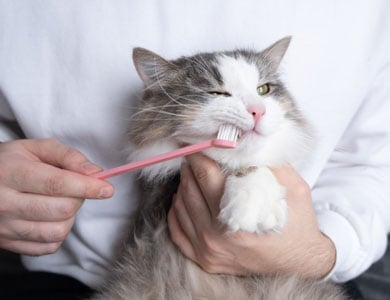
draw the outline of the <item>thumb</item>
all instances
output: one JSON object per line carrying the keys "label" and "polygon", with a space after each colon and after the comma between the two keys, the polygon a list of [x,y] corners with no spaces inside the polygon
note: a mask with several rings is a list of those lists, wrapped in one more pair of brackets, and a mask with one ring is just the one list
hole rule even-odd
{"label": "thumb", "polygon": [[218,215],[219,211],[220,200],[223,194],[225,183],[225,178],[216,162],[205,156],[200,154],[194,154],[187,157],[187,159],[191,167],[192,172],[203,195],[206,200],[209,207],[213,215]]}

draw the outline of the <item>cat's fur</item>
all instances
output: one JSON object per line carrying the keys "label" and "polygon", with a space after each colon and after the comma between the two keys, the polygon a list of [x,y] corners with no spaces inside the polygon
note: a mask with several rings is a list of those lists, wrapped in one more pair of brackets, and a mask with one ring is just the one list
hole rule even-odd
{"label": "cat's fur", "polygon": [[[305,121],[296,107],[292,98],[280,80],[278,74],[279,64],[290,42],[290,38],[285,38],[259,53],[245,50],[200,54],[168,61],[149,51],[139,48],[134,50],[134,60],[136,68],[146,87],[142,103],[129,134],[132,145],[132,159],[137,160],[204,140],[215,138],[220,125],[228,123],[238,127],[242,132],[236,149],[228,150],[214,149],[205,151],[206,155],[217,161],[227,176],[225,190],[221,203],[219,219],[232,232],[239,230],[251,232],[278,231],[282,229],[287,219],[287,209],[284,189],[276,180],[268,168],[286,163],[297,165],[310,146],[310,133]],[[144,193],[135,220],[132,237],[122,254],[110,281],[105,288],[95,299],[147,299],[151,300],[220,299],[228,300],[247,299],[344,299],[341,290],[334,285],[321,281],[279,276],[240,276],[208,274],[183,256],[171,242],[166,223],[167,210],[179,181],[178,173],[182,160],[178,159],[144,169],[141,173],[141,180]],[[270,92],[263,95],[257,94],[257,87],[269,83]],[[261,112],[260,120],[256,122],[256,115]]]}

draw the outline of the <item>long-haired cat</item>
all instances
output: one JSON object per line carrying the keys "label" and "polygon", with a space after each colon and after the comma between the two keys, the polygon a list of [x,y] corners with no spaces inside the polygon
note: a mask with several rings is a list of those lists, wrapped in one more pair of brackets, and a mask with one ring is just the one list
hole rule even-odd
{"label": "long-haired cat", "polygon": [[[285,200],[285,191],[268,168],[288,163],[296,166],[310,147],[309,127],[296,107],[292,98],[279,78],[278,68],[291,40],[288,36],[260,52],[244,50],[225,52],[204,53],[169,61],[145,49],[136,48],[133,53],[135,66],[146,87],[141,105],[135,116],[129,135],[132,146],[131,160],[137,160],[178,148],[184,145],[215,138],[221,124],[235,125],[241,132],[235,149],[211,149],[203,153],[217,162],[227,177],[224,194],[221,200],[219,219],[231,233],[240,230],[259,234],[270,231],[279,232],[287,221],[287,206]],[[146,299],[150,300],[221,299],[225,300],[252,299],[345,299],[340,289],[334,285],[321,281],[279,276],[240,276],[208,274],[191,261],[185,258],[170,240],[166,219],[172,196],[178,186],[181,158],[143,169],[140,175],[140,184],[143,190],[143,194],[130,239],[120,256],[118,264],[104,290],[97,295],[95,299]]]}

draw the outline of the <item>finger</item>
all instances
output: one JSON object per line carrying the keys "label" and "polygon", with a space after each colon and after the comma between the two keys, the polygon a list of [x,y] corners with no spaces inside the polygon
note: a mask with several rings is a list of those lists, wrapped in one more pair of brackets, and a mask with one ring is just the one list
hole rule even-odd
{"label": "finger", "polygon": [[278,182],[286,188],[287,192],[287,199],[312,199],[307,195],[310,194],[310,188],[306,181],[299,175],[291,165],[288,164],[271,170],[278,181]]}
{"label": "finger", "polygon": [[6,224],[3,223],[0,229],[0,236],[4,239],[15,241],[26,241],[44,243],[51,243],[62,242],[66,238],[70,231],[72,227],[74,222],[74,218],[72,218],[62,222],[35,222],[20,220],[12,220]]}
{"label": "finger", "polygon": [[179,188],[176,195],[174,197],[171,208],[175,215],[178,223],[183,232],[190,240],[195,241],[197,238],[195,227],[191,218],[184,204],[181,189]]}
{"label": "finger", "polygon": [[85,199],[71,198],[56,198],[49,196],[33,194],[21,193],[12,190],[5,191],[3,188],[3,198],[1,203],[3,214],[15,219],[30,221],[55,222],[67,220],[75,215],[83,203]]}
{"label": "finger", "polygon": [[188,156],[187,159],[190,165],[195,178],[200,188],[200,189],[206,200],[213,216],[217,216],[219,214],[219,210],[220,200],[223,194],[225,183],[225,178],[216,162],[200,154],[193,154],[195,155]]}
{"label": "finger", "polygon": [[27,149],[38,157],[40,161],[65,169],[87,175],[89,175],[102,170],[102,168],[90,162],[86,157],[86,156],[79,151],[68,146],[54,139],[43,139],[39,140],[26,140],[24,141],[26,149]]}
{"label": "finger", "polygon": [[49,243],[40,243],[27,241],[9,240],[0,240],[0,248],[24,255],[36,256],[41,255],[51,254],[56,252],[61,246],[61,242]]}
{"label": "finger", "polygon": [[280,167],[271,169],[272,172],[277,179],[280,184],[286,187],[291,187],[303,185],[306,185],[306,182],[304,180],[289,163]]}
{"label": "finger", "polygon": [[181,168],[180,191],[184,197],[181,198],[187,212],[193,224],[196,224],[195,229],[197,232],[202,231],[201,227],[202,228],[209,226],[211,222],[212,214],[207,202],[204,197],[189,166],[187,164],[183,164]]}
{"label": "finger", "polygon": [[106,198],[111,197],[114,191],[112,185],[108,182],[100,180],[69,171],[60,169],[40,162],[18,162],[18,165],[13,168],[14,171],[4,180],[8,186],[18,191],[22,192],[61,197],[84,198]]}
{"label": "finger", "polygon": [[193,247],[190,241],[182,228],[178,219],[178,215],[176,211],[172,209],[169,210],[167,220],[168,222],[168,226],[173,243],[178,247],[183,254],[185,256],[189,259],[196,262],[195,260],[196,258],[195,252]]}

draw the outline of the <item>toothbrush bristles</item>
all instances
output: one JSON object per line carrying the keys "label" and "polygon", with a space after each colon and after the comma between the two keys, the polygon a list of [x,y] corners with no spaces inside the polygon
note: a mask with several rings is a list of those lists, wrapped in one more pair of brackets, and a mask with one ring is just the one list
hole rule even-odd
{"label": "toothbrush bristles", "polygon": [[220,126],[217,137],[218,140],[225,140],[235,142],[237,142],[240,132],[240,129],[233,125],[228,124],[224,124]]}

